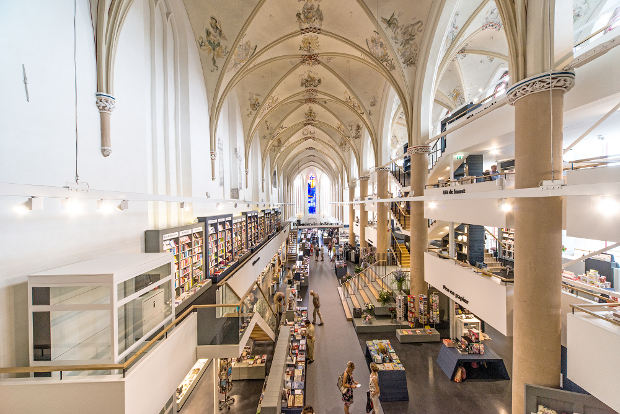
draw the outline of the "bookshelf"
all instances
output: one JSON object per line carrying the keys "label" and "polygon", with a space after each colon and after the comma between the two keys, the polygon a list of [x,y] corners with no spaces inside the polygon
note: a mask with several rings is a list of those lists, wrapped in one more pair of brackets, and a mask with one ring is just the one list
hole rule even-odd
{"label": "bookshelf", "polygon": [[233,218],[233,228],[232,232],[233,236],[233,260],[237,261],[244,257],[248,253],[247,245],[246,228],[246,224],[245,217],[241,216]]}
{"label": "bookshelf", "polygon": [[203,247],[204,243],[205,227],[203,223],[196,223],[188,225],[160,230],[149,230],[145,231],[145,253],[152,253],[169,252],[174,256],[172,272],[176,297],[180,297],[185,293],[189,292],[191,288],[205,281]]}
{"label": "bookshelf", "polygon": [[500,243],[498,247],[499,257],[501,259],[510,261],[514,261],[514,229],[504,228],[499,228],[499,240],[507,247],[505,247]]}
{"label": "bookshelf", "polygon": [[257,227],[258,239],[257,244],[260,244],[266,238],[265,227],[265,215],[264,211],[262,211],[258,213],[258,220],[257,224],[258,228]]}
{"label": "bookshelf", "polygon": [[247,248],[250,250],[254,249],[258,244],[258,212],[254,211],[243,212],[245,218],[247,235]]}

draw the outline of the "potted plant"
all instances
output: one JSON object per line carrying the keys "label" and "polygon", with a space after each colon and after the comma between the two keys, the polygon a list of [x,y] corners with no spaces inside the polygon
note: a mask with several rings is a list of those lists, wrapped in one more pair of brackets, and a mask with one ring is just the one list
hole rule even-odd
{"label": "potted plant", "polygon": [[398,291],[401,292],[403,291],[403,286],[406,280],[406,273],[400,270],[396,270],[394,274],[394,278],[397,288]]}
{"label": "potted plant", "polygon": [[372,304],[366,304],[362,315],[362,320],[364,324],[371,324],[373,319],[374,315],[375,306]]}
{"label": "potted plant", "polygon": [[385,290],[381,290],[379,293],[379,297],[378,299],[382,306],[386,306],[392,299],[392,294],[389,292]]}
{"label": "potted plant", "polygon": [[360,265],[357,266],[356,265],[354,270],[356,274],[359,274],[363,270],[362,266],[358,266]]}

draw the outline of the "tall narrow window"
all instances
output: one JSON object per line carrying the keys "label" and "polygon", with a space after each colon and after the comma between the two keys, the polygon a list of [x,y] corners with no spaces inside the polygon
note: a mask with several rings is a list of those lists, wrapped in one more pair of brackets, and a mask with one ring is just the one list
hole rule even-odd
{"label": "tall narrow window", "polygon": [[316,214],[316,177],[314,174],[310,174],[308,181],[308,214]]}

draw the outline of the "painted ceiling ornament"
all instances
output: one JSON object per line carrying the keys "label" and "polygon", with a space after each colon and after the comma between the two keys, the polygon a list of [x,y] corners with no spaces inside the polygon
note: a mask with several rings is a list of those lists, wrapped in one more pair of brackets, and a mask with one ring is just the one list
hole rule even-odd
{"label": "painted ceiling ornament", "polygon": [[344,99],[345,103],[352,107],[355,111],[361,115],[365,114],[361,106],[356,99],[345,93],[345,97]]}
{"label": "painted ceiling ornament", "polygon": [[307,125],[305,126],[312,125],[317,122],[317,115],[316,113],[311,106],[310,106],[304,115],[305,115],[305,123],[303,124]]}
{"label": "painted ceiling ornament", "polygon": [[257,49],[257,44],[252,45],[251,41],[242,39],[235,50],[232,56],[231,66],[228,67],[227,71],[235,70],[244,65],[248,60],[253,57]]}
{"label": "painted ceiling ornament", "polygon": [[314,34],[303,35],[299,49],[302,54],[312,54],[316,53],[319,49],[320,45],[318,36]]}
{"label": "painted ceiling ornament", "polygon": [[301,62],[303,65],[310,66],[314,66],[319,64],[320,63],[319,56],[318,54],[303,54],[301,58]]}
{"label": "painted ceiling ornament", "polygon": [[306,137],[315,135],[315,130],[313,126],[311,125],[307,125],[309,126],[305,126],[302,130],[302,136]]}
{"label": "painted ceiling ornament", "polygon": [[345,139],[341,139],[339,146],[342,151],[346,151],[348,148],[348,144],[346,140]]}
{"label": "painted ceiling ornament", "polygon": [[498,9],[495,7],[491,7],[486,14],[481,30],[491,30],[500,31],[502,27],[502,24]]}
{"label": "painted ceiling ornament", "polygon": [[370,107],[375,107],[377,104],[377,97],[373,95],[371,98],[369,103]]}
{"label": "painted ceiling ornament", "polygon": [[388,70],[392,71],[396,68],[393,60],[389,54],[387,46],[384,41],[381,37],[379,33],[375,30],[370,38],[366,38],[366,42],[368,49],[372,55],[384,65]]}
{"label": "painted ceiling ornament", "polygon": [[318,95],[318,90],[314,88],[307,88],[306,90],[305,88],[304,94],[306,98],[316,98]]}
{"label": "painted ceiling ornament", "polygon": [[205,27],[205,36],[200,36],[197,41],[200,49],[207,52],[207,54],[211,56],[211,72],[219,71],[219,68],[217,60],[228,55],[229,51],[227,46],[222,43],[228,40],[223,32],[221,24],[215,16],[210,16],[209,27]]}
{"label": "painted ceiling ornament", "polygon": [[279,97],[276,95],[270,95],[267,99],[260,111],[259,116],[263,115],[272,109],[279,101]]}
{"label": "painted ceiling ornament", "polygon": [[302,33],[320,33],[323,21],[323,14],[319,4],[321,0],[297,0],[304,3],[301,9],[296,14],[296,19]]}
{"label": "painted ceiling ornament", "polygon": [[454,42],[458,33],[460,28],[457,24],[457,19],[459,15],[459,11],[455,12],[454,16],[451,22],[449,31],[447,35],[447,44],[450,45]]}
{"label": "painted ceiling ornament", "polygon": [[259,99],[260,95],[255,93],[250,92],[249,97],[249,106],[247,114],[247,117],[251,117],[260,107],[260,101]]}
{"label": "painted ceiling ornament", "polygon": [[306,75],[301,78],[300,82],[300,86],[304,88],[316,88],[321,85],[322,80],[318,74],[310,70],[306,73]]}
{"label": "painted ceiling ornament", "polygon": [[417,42],[417,36],[423,31],[423,22],[420,20],[415,20],[414,22],[406,24],[401,24],[399,21],[399,17],[394,10],[389,18],[381,17],[382,21],[388,30],[392,32],[392,39],[397,47],[397,50],[400,58],[404,65],[408,67],[416,65],[418,57],[419,49]]}
{"label": "painted ceiling ornament", "polygon": [[465,98],[463,92],[460,88],[456,87],[448,95],[452,101],[454,105],[458,106],[466,104],[465,103]]}
{"label": "painted ceiling ornament", "polygon": [[347,135],[352,139],[356,140],[361,138],[362,128],[360,124],[358,123],[350,122],[348,125],[348,133]]}

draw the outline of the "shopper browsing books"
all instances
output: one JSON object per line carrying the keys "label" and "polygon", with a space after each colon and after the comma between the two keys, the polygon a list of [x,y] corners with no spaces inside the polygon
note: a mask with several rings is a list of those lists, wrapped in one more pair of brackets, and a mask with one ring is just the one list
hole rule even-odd
{"label": "shopper browsing books", "polygon": [[313,363],[314,361],[315,334],[315,330],[314,325],[311,324],[309,320],[306,320],[305,323],[306,328],[308,357],[308,363]]}
{"label": "shopper browsing books", "polygon": [[312,324],[316,324],[317,313],[320,321],[319,326],[323,325],[323,321],[322,316],[320,312],[320,301],[318,293],[311,289],[310,294],[312,296],[313,308],[314,306]]}
{"label": "shopper browsing books", "polygon": [[303,409],[302,414],[314,414],[315,412],[312,406],[307,406]]}
{"label": "shopper browsing books", "polygon": [[352,376],[355,366],[353,362],[349,361],[347,365],[346,369],[342,376],[342,384],[341,389],[342,395],[342,399],[344,403],[344,413],[349,414],[349,408],[353,403],[353,389],[358,387],[359,383],[354,380]]}

